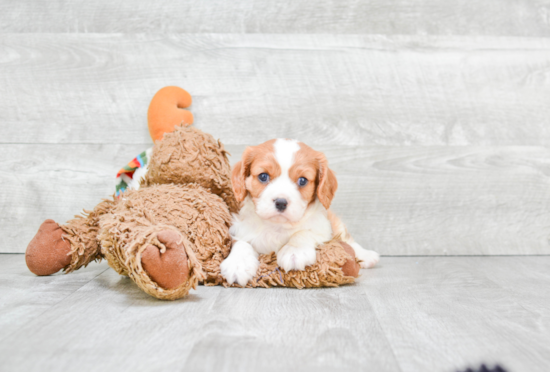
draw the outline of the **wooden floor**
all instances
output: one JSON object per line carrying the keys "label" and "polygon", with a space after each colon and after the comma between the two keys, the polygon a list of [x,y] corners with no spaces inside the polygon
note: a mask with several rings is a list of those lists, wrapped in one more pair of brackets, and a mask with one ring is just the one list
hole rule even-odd
{"label": "wooden floor", "polygon": [[500,364],[512,371],[549,371],[550,365],[550,257],[384,257],[379,268],[365,271],[356,284],[343,287],[311,290],[275,289],[226,289],[222,287],[200,287],[186,299],[174,302],[164,302],[154,299],[137,289],[131,280],[118,275],[103,262],[69,275],[34,277],[25,267],[23,254],[2,254],[0,261],[0,371],[40,371],[63,370],[96,371],[318,371],[454,371],[483,362]]}

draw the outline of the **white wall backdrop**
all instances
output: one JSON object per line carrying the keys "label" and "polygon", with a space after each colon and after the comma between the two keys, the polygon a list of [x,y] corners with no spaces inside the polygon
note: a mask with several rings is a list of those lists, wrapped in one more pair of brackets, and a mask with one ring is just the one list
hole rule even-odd
{"label": "white wall backdrop", "polygon": [[550,1],[535,0],[497,1],[393,1],[327,0],[311,2],[238,0],[234,1],[171,2],[122,1],[58,2],[0,1],[0,230],[3,236],[0,252],[22,252],[45,217],[61,223],[113,193],[114,177],[119,168],[152,144],[146,127],[146,109],[153,94],[164,85],[179,85],[192,93],[196,126],[221,139],[232,153],[235,163],[245,146],[276,137],[295,137],[326,153],[341,185],[333,207],[340,214],[358,241],[384,255],[483,255],[550,254]]}

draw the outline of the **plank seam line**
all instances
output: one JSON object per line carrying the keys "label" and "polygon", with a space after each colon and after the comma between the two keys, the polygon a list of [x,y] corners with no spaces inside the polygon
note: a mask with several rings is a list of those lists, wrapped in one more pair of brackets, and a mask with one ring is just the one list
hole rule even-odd
{"label": "plank seam line", "polygon": [[379,325],[382,332],[383,336],[390,348],[393,358],[397,364],[399,368],[400,371],[403,372],[403,368],[399,360],[396,356],[393,344],[390,342],[387,336],[387,331],[383,324],[382,323],[379,318],[379,316],[371,301],[370,300],[368,292],[365,288],[361,287],[367,299],[367,301],[375,316],[376,320],[376,321]]}

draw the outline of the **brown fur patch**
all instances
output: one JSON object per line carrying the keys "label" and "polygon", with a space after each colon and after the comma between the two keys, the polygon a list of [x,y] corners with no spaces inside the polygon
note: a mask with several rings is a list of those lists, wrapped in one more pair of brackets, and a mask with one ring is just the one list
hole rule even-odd
{"label": "brown fur patch", "polygon": [[319,163],[319,169],[317,191],[317,196],[319,200],[328,211],[338,187],[338,183],[334,172],[330,169],[328,165],[328,161],[325,156],[322,152],[317,152],[317,159]]}
{"label": "brown fur patch", "polygon": [[[318,175],[320,170],[317,158],[319,153],[303,143],[299,143],[300,149],[295,154],[294,163],[289,170],[289,176],[291,180],[297,184],[303,199],[311,203],[315,201],[316,193],[318,186],[319,179]],[[298,180],[302,177],[306,178],[308,181],[305,186],[298,186]]]}

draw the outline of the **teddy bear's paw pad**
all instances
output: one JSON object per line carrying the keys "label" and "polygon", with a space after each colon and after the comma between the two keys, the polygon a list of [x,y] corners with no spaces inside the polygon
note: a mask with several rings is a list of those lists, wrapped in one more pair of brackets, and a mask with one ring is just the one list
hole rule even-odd
{"label": "teddy bear's paw pad", "polygon": [[173,289],[179,287],[187,281],[189,276],[189,272],[188,259],[181,241],[181,236],[174,231],[166,230],[157,234],[157,239],[166,246],[166,250],[163,254],[157,246],[149,245],[142,254],[141,259],[142,266],[152,280],[165,289]]}
{"label": "teddy bear's paw pad", "polygon": [[356,257],[354,249],[348,244],[344,242],[340,242],[340,244],[344,249],[347,254],[351,255],[352,258],[347,260],[345,264],[341,268],[343,272],[346,276],[358,277],[361,267],[359,263],[357,263],[355,257]]}
{"label": "teddy bear's paw pad", "polygon": [[71,262],[71,249],[70,242],[63,238],[63,231],[55,221],[48,219],[42,223],[37,233],[28,245],[25,256],[26,263],[30,271],[37,275],[42,276],[53,274],[68,266]]}

